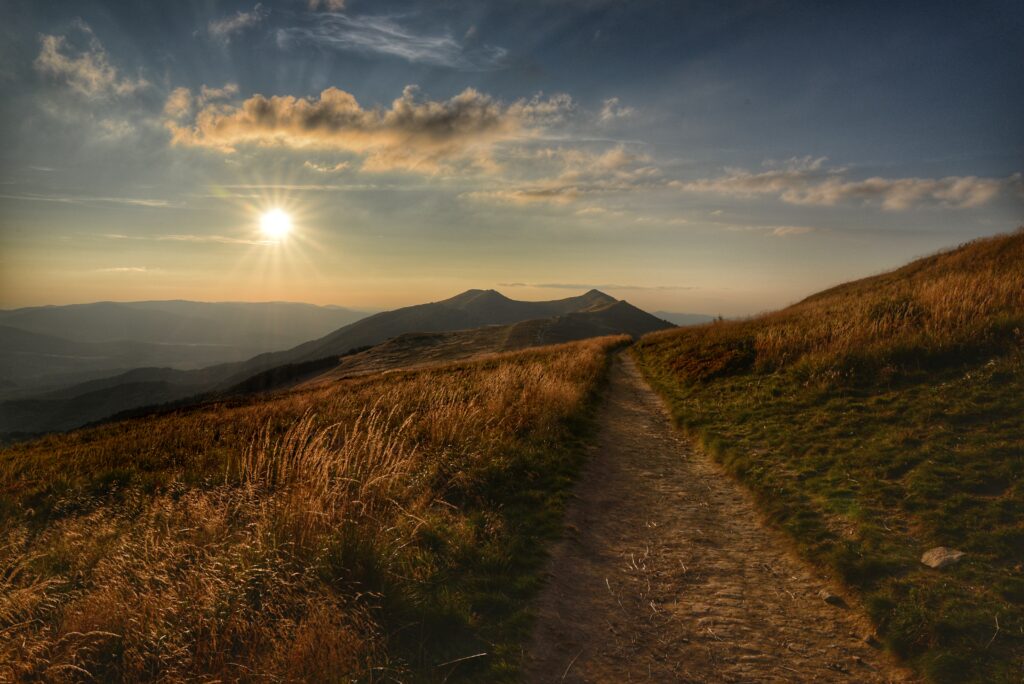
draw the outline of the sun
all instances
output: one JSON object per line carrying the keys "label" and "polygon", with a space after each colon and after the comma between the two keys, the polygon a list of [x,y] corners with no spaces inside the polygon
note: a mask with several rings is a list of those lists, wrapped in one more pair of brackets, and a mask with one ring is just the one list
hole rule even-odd
{"label": "sun", "polygon": [[276,208],[263,213],[260,218],[260,227],[263,233],[269,238],[276,241],[284,239],[288,235],[292,228],[292,221],[290,215],[278,208]]}

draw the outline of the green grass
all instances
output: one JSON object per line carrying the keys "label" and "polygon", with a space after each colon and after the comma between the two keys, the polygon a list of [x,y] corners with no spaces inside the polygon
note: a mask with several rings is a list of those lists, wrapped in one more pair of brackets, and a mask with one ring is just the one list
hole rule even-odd
{"label": "green grass", "polygon": [[[1024,234],[1019,233],[933,257],[890,274],[840,287],[774,314],[742,322],[717,324],[648,336],[634,350],[647,377],[668,399],[677,422],[754,492],[769,519],[790,535],[801,554],[832,572],[859,593],[887,645],[928,679],[939,682],[1024,682],[1024,331],[1024,292],[1007,286],[1007,280],[1022,283]],[[935,309],[950,279],[969,284],[977,299],[963,302],[956,317]],[[967,552],[962,562],[942,570],[929,569],[918,561],[925,549],[943,545]],[[872,329],[869,322],[896,300],[916,302],[899,325]],[[841,339],[844,326],[859,342]],[[1005,292],[1002,300],[985,292]]]}

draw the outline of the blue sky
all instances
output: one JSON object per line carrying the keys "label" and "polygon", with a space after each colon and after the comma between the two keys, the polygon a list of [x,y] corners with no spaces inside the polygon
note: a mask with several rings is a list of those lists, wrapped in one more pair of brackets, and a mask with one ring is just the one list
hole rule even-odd
{"label": "blue sky", "polygon": [[[545,0],[534,2],[398,2],[339,0],[222,3],[10,2],[2,8],[0,185],[0,307],[110,299],[301,300],[361,307],[388,307],[441,298],[470,287],[496,287],[512,297],[559,298],[578,288],[596,286],[648,308],[738,315],[775,308],[836,282],[873,273],[974,237],[1012,230],[1024,220],[1024,38],[1024,7],[1020,3],[636,2]],[[259,232],[259,215],[278,206],[290,214],[295,226],[287,239],[271,240]]]}

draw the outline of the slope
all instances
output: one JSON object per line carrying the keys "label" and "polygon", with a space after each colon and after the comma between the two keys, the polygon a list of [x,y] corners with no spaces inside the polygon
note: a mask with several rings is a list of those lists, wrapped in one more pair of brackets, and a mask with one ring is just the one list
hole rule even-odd
{"label": "slope", "polygon": [[[647,335],[635,349],[648,378],[669,398],[676,419],[758,495],[761,505],[811,559],[832,570],[862,596],[885,642],[932,680],[946,682],[1016,682],[1024,668],[1024,337],[1024,232],[977,241],[915,262],[892,272],[835,287],[778,312],[743,321],[720,323]],[[938,545],[965,551],[962,561],[939,571],[920,562],[925,551]]]}

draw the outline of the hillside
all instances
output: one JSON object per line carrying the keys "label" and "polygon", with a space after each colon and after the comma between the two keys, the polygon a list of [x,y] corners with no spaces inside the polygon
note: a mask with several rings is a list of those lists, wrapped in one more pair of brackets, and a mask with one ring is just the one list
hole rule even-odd
{"label": "hillside", "polygon": [[[324,361],[410,333],[438,334],[463,331],[448,337],[419,337],[417,343],[400,342],[359,357],[358,361],[373,370],[468,358],[474,355],[617,334],[639,335],[671,326],[631,305],[594,290],[580,296],[551,301],[531,302],[511,300],[492,290],[470,290],[447,300],[379,313],[343,327],[327,335],[282,352],[260,354],[248,360],[187,371],[168,368],[139,368],[114,377],[92,380],[55,391],[0,403],[0,434],[30,434],[69,429],[135,408],[180,400],[191,396],[228,392],[240,387],[260,387],[268,389],[308,378],[325,367]],[[278,378],[274,381],[249,383],[255,376]],[[286,367],[291,371],[275,372]]]}
{"label": "hillside", "polygon": [[[635,354],[649,378],[669,398],[676,420],[756,493],[772,520],[790,534],[803,554],[832,571],[862,597],[885,642],[930,679],[943,682],[1018,682],[1024,661],[1024,371],[1024,231],[979,241],[919,260],[895,271],[831,288],[780,311],[744,321],[724,322],[648,335],[636,347]],[[937,571],[921,564],[922,552],[941,545],[966,553],[960,563]]]}
{"label": "hillside", "polygon": [[146,302],[102,302],[78,305],[35,307],[0,312],[0,397],[31,396],[95,379],[114,376],[135,368],[158,366],[186,371],[223,363],[243,361],[261,353],[289,348],[359,319],[366,314],[340,308],[281,302],[251,303],[216,303],[181,301],[154,301]]}
{"label": "hillside", "polygon": [[68,674],[101,681],[265,680],[344,681],[511,681],[514,677],[529,624],[525,606],[538,589],[545,544],[557,532],[568,487],[584,456],[579,439],[590,426],[590,411],[608,365],[608,354],[627,339],[606,338],[490,357],[483,361],[343,381],[277,395],[252,397],[56,435],[0,451],[0,662],[13,680],[60,679]]}

